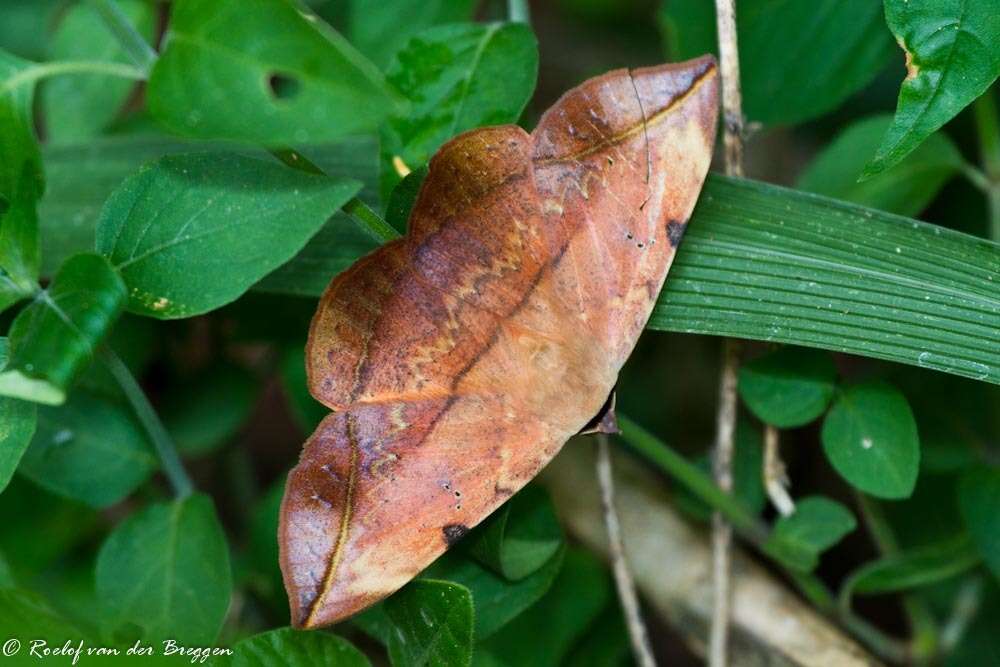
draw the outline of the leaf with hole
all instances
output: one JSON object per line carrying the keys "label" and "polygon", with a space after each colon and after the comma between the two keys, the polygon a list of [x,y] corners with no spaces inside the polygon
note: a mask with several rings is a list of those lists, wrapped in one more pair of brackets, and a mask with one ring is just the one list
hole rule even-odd
{"label": "leaf with hole", "polygon": [[962,479],[959,488],[958,498],[961,515],[983,558],[996,577],[1000,580],[1000,468],[982,468],[968,472]]}
{"label": "leaf with hole", "polygon": [[864,170],[864,176],[872,176],[895,165],[986,90],[1000,76],[1000,12],[993,2],[977,0],[885,0],[886,22],[904,52],[906,60],[906,76],[901,86],[895,116],[873,157]]}
{"label": "leaf with hole", "polygon": [[741,398],[755,415],[764,422],[780,428],[791,428],[804,425],[819,417],[826,409],[833,397],[836,378],[836,368],[829,354],[818,350],[796,347],[784,347],[750,361],[740,369],[738,388]]}
{"label": "leaf with hole", "polygon": [[216,640],[230,602],[232,585],[228,547],[210,498],[199,493],[167,503],[153,504],[133,514],[116,527],[101,547],[96,564],[96,592],[103,605],[102,618],[106,631],[112,637],[134,641],[138,638],[154,643],[171,638],[181,645],[210,646]]}
{"label": "leaf with hole", "polygon": [[23,458],[19,472],[37,484],[59,495],[81,501],[94,507],[106,507],[122,500],[147,480],[159,466],[151,444],[129,409],[111,400],[77,389],[65,404],[56,407],[43,406],[38,409],[38,426],[31,444]]}
{"label": "leaf with hole", "polygon": [[104,257],[90,253],[73,256],[64,263],[47,288],[36,295],[34,301],[18,314],[9,331],[10,356],[7,365],[0,373],[0,394],[48,404],[59,404],[65,400],[68,388],[90,361],[97,348],[117,319],[126,301],[125,287],[119,275]]}
{"label": "leaf with hole", "polygon": [[211,664],[221,667],[260,667],[279,663],[287,667],[312,667],[318,665],[329,667],[370,667],[370,662],[366,656],[345,639],[334,635],[299,631],[291,628],[280,628],[258,634],[240,641],[232,646],[232,655],[215,657]]}
{"label": "leaf with hole", "polygon": [[538,65],[537,41],[528,25],[519,23],[484,24],[467,23],[434,27],[415,35],[395,57],[387,70],[387,80],[399,89],[411,102],[410,112],[391,116],[381,130],[382,173],[381,191],[385,199],[400,179],[393,162],[399,159],[411,169],[423,166],[445,142],[460,133],[480,126],[512,123],[517,120],[534,91]]}
{"label": "leaf with hole", "polygon": [[296,254],[325,221],[361,188],[358,182],[305,173],[273,162],[233,154],[209,153],[165,157],[145,167],[122,184],[108,199],[97,227],[96,248],[112,262],[128,286],[130,311],[163,319],[187,317],[217,308],[241,296],[249,287]]}
{"label": "leaf with hole", "polygon": [[273,146],[333,140],[375,129],[388,114],[404,109],[399,95],[388,86],[380,72],[333,29],[307,17],[293,4],[283,0],[245,0],[239,3],[221,3],[214,0],[179,0],[173,4],[165,46],[151,73],[147,93],[150,112],[165,126],[179,134],[206,139],[228,139]]}
{"label": "leaf with hole", "polygon": [[838,542],[845,536],[856,528],[856,521],[850,511],[838,502],[819,496],[812,496],[798,500],[794,512],[790,515],[779,518],[764,547],[767,552],[791,569],[803,572],[811,571],[817,566],[820,554]]}
{"label": "leaf with hole", "polygon": [[[435,155],[410,215],[407,236],[383,246],[331,281],[312,322],[305,358],[311,394],[333,411],[315,430],[287,484],[280,530],[281,558],[295,626],[312,627],[334,623],[398,589],[531,479],[571,436],[583,429],[606,403],[620,369],[634,346],[667,273],[708,168],[716,125],[716,66],[711,58],[630,71],[618,70],[590,80],[563,96],[530,134],[512,125],[473,130],[452,140]],[[579,271],[582,265],[603,266],[603,271]]]}
{"label": "leaf with hole", "polygon": [[908,497],[913,491],[919,470],[920,444],[915,419],[906,398],[894,387],[886,383],[876,381],[850,387],[838,396],[824,421],[821,434],[824,450],[829,461],[841,476],[856,488],[877,497],[895,499]]}

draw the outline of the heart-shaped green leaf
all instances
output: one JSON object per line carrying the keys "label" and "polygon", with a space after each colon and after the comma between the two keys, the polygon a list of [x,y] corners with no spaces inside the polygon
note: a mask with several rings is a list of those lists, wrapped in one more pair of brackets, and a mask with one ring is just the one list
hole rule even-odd
{"label": "heart-shaped green leaf", "polygon": [[903,395],[892,386],[882,382],[872,382],[851,387],[838,397],[824,421],[821,435],[826,456],[835,469],[853,486],[874,496],[885,498],[906,498],[912,493],[919,470],[920,448],[916,424],[911,408]]}
{"label": "heart-shaped green leaf", "polygon": [[829,354],[819,350],[797,347],[785,347],[753,360],[739,371],[739,394],[752,412],[763,421],[779,428],[790,428],[804,425],[819,417],[827,407],[833,396],[836,373],[836,368]]}

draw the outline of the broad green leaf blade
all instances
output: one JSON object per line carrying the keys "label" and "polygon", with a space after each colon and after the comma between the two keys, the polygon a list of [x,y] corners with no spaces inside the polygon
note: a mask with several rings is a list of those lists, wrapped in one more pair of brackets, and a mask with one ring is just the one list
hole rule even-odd
{"label": "broad green leaf blade", "polygon": [[[94,249],[95,230],[103,205],[113,191],[144,164],[170,154],[219,151],[219,145],[212,143],[187,142],[153,136],[113,136],[96,138],[82,144],[46,146],[43,151],[48,184],[39,208],[43,255],[42,275],[50,275],[70,255]],[[378,151],[376,138],[368,136],[346,138],[334,144],[296,147],[331,177],[357,179],[365,184],[358,197],[372,205],[377,204]],[[348,248],[339,254],[352,258],[328,265],[329,255],[311,257],[303,253],[302,262],[316,267],[317,278],[306,285],[317,283],[321,273],[324,287],[332,274],[346,267],[354,258],[374,248],[368,236],[363,236],[364,245],[342,241]],[[361,234],[347,216],[339,213],[325,225],[320,234],[330,238],[329,247],[339,248],[342,242],[335,231],[345,238],[349,232]],[[277,288],[294,291],[301,278],[283,280],[280,268],[265,279],[264,284],[277,283]],[[262,151],[249,151],[255,156],[272,160]],[[329,266],[337,267],[334,272],[327,270]]]}
{"label": "broad green leaf blade", "polygon": [[739,376],[739,393],[743,400],[754,414],[763,421],[779,428],[791,428],[804,425],[819,417],[825,410],[833,396],[836,377],[836,367],[828,354],[813,349],[794,347],[785,347],[753,360],[742,367]]}
{"label": "broad green leaf blade", "polygon": [[428,579],[416,579],[385,602],[386,612],[395,629],[390,635],[388,645],[389,656],[394,667],[419,667],[441,665],[460,667],[470,664],[473,645],[473,599],[470,590],[456,583]]}
{"label": "broad green leaf blade", "polygon": [[16,84],[16,77],[33,64],[0,50],[0,162],[0,310],[19,298],[30,294],[38,277],[40,262],[38,223],[36,205],[44,189],[41,161],[33,126],[34,84],[30,83]]}
{"label": "broad green leaf blade", "polygon": [[874,152],[892,121],[890,115],[879,115],[863,119],[847,127],[803,172],[796,185],[799,189],[848,201],[897,214],[911,216],[920,214],[949,180],[962,168],[964,160],[952,141],[943,133],[932,134],[926,141],[898,164],[884,172],[863,181],[858,181],[866,162]]}
{"label": "broad green leaf blade", "polygon": [[209,368],[195,377],[179,379],[164,398],[161,416],[180,453],[189,456],[201,456],[212,452],[222,446],[234,436],[251,414],[258,394],[258,380],[249,372],[238,366],[220,364]]}
{"label": "broad green leaf blade", "polygon": [[1000,327],[1000,245],[932,225],[817,196],[761,183],[710,175],[647,328],[755,339],[814,347],[915,365],[1000,384],[1000,346],[995,345]]}
{"label": "broad green leaf blade", "polygon": [[396,56],[387,72],[387,77],[411,102],[409,113],[393,115],[382,129],[382,168],[381,191],[386,199],[400,178],[392,164],[398,156],[411,170],[424,165],[443,143],[461,132],[482,126],[512,123],[517,120],[534,91],[538,66],[538,51],[535,37],[527,25],[520,23],[469,24],[433,27],[414,36]]}
{"label": "broad green leaf blade", "polygon": [[856,522],[852,514],[841,504],[822,496],[813,496],[798,500],[794,513],[778,520],[764,547],[767,552],[791,569],[806,572],[810,571],[816,567],[821,553],[838,542],[845,536],[856,528]]}
{"label": "broad green leaf blade", "polygon": [[841,596],[848,599],[853,595],[871,595],[891,593],[928,585],[949,579],[977,565],[982,559],[966,534],[954,538],[897,553],[866,564],[850,575],[843,585]]}
{"label": "broad green leaf blade", "polygon": [[232,586],[228,547],[211,500],[206,496],[197,494],[168,503],[151,505],[126,519],[109,536],[99,551],[96,568],[96,591],[103,605],[106,629],[113,636],[134,632],[138,628],[143,639],[155,642],[170,638],[183,645],[210,646],[215,641],[228,608]]}
{"label": "broad green leaf blade", "polygon": [[180,0],[174,3],[165,47],[151,74],[148,90],[149,109],[156,118],[175,133],[208,139],[229,139],[275,146],[332,140],[374,130],[387,115],[402,108],[398,95],[387,86],[380,72],[335,31],[309,19],[287,0],[246,0],[235,4],[210,0]]}
{"label": "broad green leaf blade", "polygon": [[1000,468],[972,470],[963,478],[959,487],[959,506],[965,523],[984,559],[996,577],[1000,580]]}
{"label": "broad green leaf blade", "polygon": [[77,389],[65,404],[57,407],[44,406],[39,409],[37,430],[21,464],[20,473],[37,484],[59,495],[80,501],[97,508],[106,507],[122,500],[147,480],[159,466],[151,444],[131,413],[122,405]]}
{"label": "broad green leaf blade", "polygon": [[300,631],[290,628],[280,628],[253,636],[236,643],[232,648],[233,655],[216,657],[210,664],[222,667],[266,667],[279,664],[289,667],[313,667],[319,665],[327,667],[368,667],[370,663],[366,656],[345,639],[327,633]]}
{"label": "broad green leaf blade", "polygon": [[0,493],[4,490],[10,481],[33,437],[36,426],[36,409],[33,403],[10,398],[0,397]]}
{"label": "broad green leaf blade", "polygon": [[872,176],[893,166],[985,91],[1000,74],[1000,10],[994,2],[978,0],[885,0],[886,22],[906,56],[907,74],[901,88],[895,117],[873,158],[865,168],[864,176]]}
{"label": "broad green leaf blade", "polygon": [[384,69],[390,62],[394,54],[417,32],[438,24],[454,23],[471,20],[477,3],[473,0],[384,0],[374,3],[369,0],[350,0],[348,14],[348,34],[352,43],[379,67]]}
{"label": "broad green leaf blade", "polygon": [[[744,111],[751,120],[771,125],[796,124],[831,111],[870,82],[886,63],[892,51],[891,39],[885,30],[880,3],[874,0],[740,0],[736,6]],[[703,0],[663,0],[660,19],[671,60],[682,60],[717,50],[714,4]]]}
{"label": "broad green leaf blade", "polygon": [[129,309],[139,314],[166,319],[197,315],[231,302],[268,273],[295,255],[330,216],[361,188],[360,183],[301,172],[272,162],[230,154],[215,153],[168,156],[140,170],[117,190],[106,203],[97,229],[96,246],[117,268],[129,289]]}
{"label": "broad green leaf blade", "polygon": [[853,486],[874,496],[893,499],[906,498],[912,493],[919,472],[920,445],[914,416],[906,398],[896,389],[887,383],[875,381],[851,387],[838,396],[824,421],[821,436],[826,456],[835,469]]}
{"label": "broad green leaf blade", "polygon": [[[41,94],[47,140],[62,143],[89,139],[100,134],[119,114],[130,93],[135,87],[135,81],[116,77],[86,74],[53,78],[43,85]],[[52,39],[50,50],[50,61],[67,61],[115,62],[128,64],[132,62],[94,7],[85,2],[70,7],[61,21]],[[145,0],[116,0],[118,7],[126,18],[147,41],[152,40],[156,23],[156,6]]]}
{"label": "broad green leaf blade", "polygon": [[563,541],[562,531],[550,498],[542,487],[529,485],[513,497],[491,516],[484,526],[466,538],[473,556],[483,564],[510,581],[520,580],[542,567],[556,553]]}
{"label": "broad green leaf blade", "polygon": [[33,302],[18,314],[9,332],[10,360],[0,375],[0,394],[43,403],[58,404],[64,402],[68,387],[93,356],[94,352],[120,314],[126,299],[125,287],[121,279],[105,258],[95,254],[81,254],[72,257],[65,262],[47,289],[38,293]]}

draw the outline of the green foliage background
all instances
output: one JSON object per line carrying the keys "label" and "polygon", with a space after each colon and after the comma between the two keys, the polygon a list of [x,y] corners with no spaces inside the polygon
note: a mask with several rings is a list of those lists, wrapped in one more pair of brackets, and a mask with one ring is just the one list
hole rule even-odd
{"label": "green foliage background", "polygon": [[[310,0],[7,0],[0,8],[0,407],[0,636],[123,647],[172,639],[183,645],[233,647],[225,664],[618,665],[630,661],[624,626],[606,565],[565,531],[544,486],[532,484],[398,594],[329,632],[292,631],[277,562],[276,523],[285,472],[324,411],[306,392],[302,348],[314,302],[333,274],[401,232],[429,156],[456,133],[484,125],[533,122],[564,91],[592,74],[716,51],[713,4],[704,0],[511,0]],[[623,445],[663,476],[673,502],[693,523],[721,510],[751,549],[797,585],[815,607],[885,660],[965,666],[1000,662],[994,627],[1000,599],[1000,134],[995,80],[1000,72],[1000,0],[739,0],[737,15],[751,180],[710,177],[649,328],[619,384]],[[719,335],[749,339],[732,497],[719,492],[708,474]],[[761,481],[763,425],[780,429],[797,509],[783,517],[770,508]],[[678,641],[660,640],[656,648],[670,664],[697,663]],[[854,604],[871,596],[901,605]]]}

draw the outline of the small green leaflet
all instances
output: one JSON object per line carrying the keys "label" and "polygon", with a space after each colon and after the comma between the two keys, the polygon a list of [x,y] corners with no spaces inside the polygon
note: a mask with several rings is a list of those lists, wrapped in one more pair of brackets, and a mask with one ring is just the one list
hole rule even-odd
{"label": "small green leaflet", "polygon": [[343,638],[321,632],[301,631],[290,628],[282,628],[262,633],[237,642],[232,648],[233,655],[216,657],[210,664],[219,667],[266,667],[279,664],[288,667],[312,667],[321,665],[325,667],[370,667],[370,662],[364,654]]}
{"label": "small green leaflet", "polygon": [[472,555],[483,564],[510,581],[520,580],[542,567],[559,549],[563,540],[562,531],[550,498],[541,487],[529,485],[509,500],[466,540]]}
{"label": "small green leaflet", "polygon": [[843,505],[825,497],[813,496],[799,500],[793,513],[778,520],[765,545],[765,550],[789,568],[804,572],[810,571],[816,567],[821,553],[838,542],[857,527],[853,516]]}
{"label": "small green leaflet", "polygon": [[430,579],[417,579],[385,601],[385,612],[395,628],[388,640],[389,657],[394,667],[430,667],[441,665],[460,667],[470,664],[473,644],[473,599],[470,590],[457,583]]}
{"label": "small green leaflet", "polygon": [[819,417],[825,410],[833,396],[836,377],[836,368],[829,354],[818,350],[796,347],[784,347],[753,360],[741,368],[739,376],[739,394],[752,412],[763,421],[779,428],[790,428],[804,425]]}
{"label": "small green leaflet", "polygon": [[824,450],[829,461],[846,481],[860,490],[881,498],[896,499],[908,497],[913,491],[919,470],[920,446],[915,419],[907,400],[897,389],[887,383],[875,381],[850,387],[837,397],[824,422],[821,434]]}

